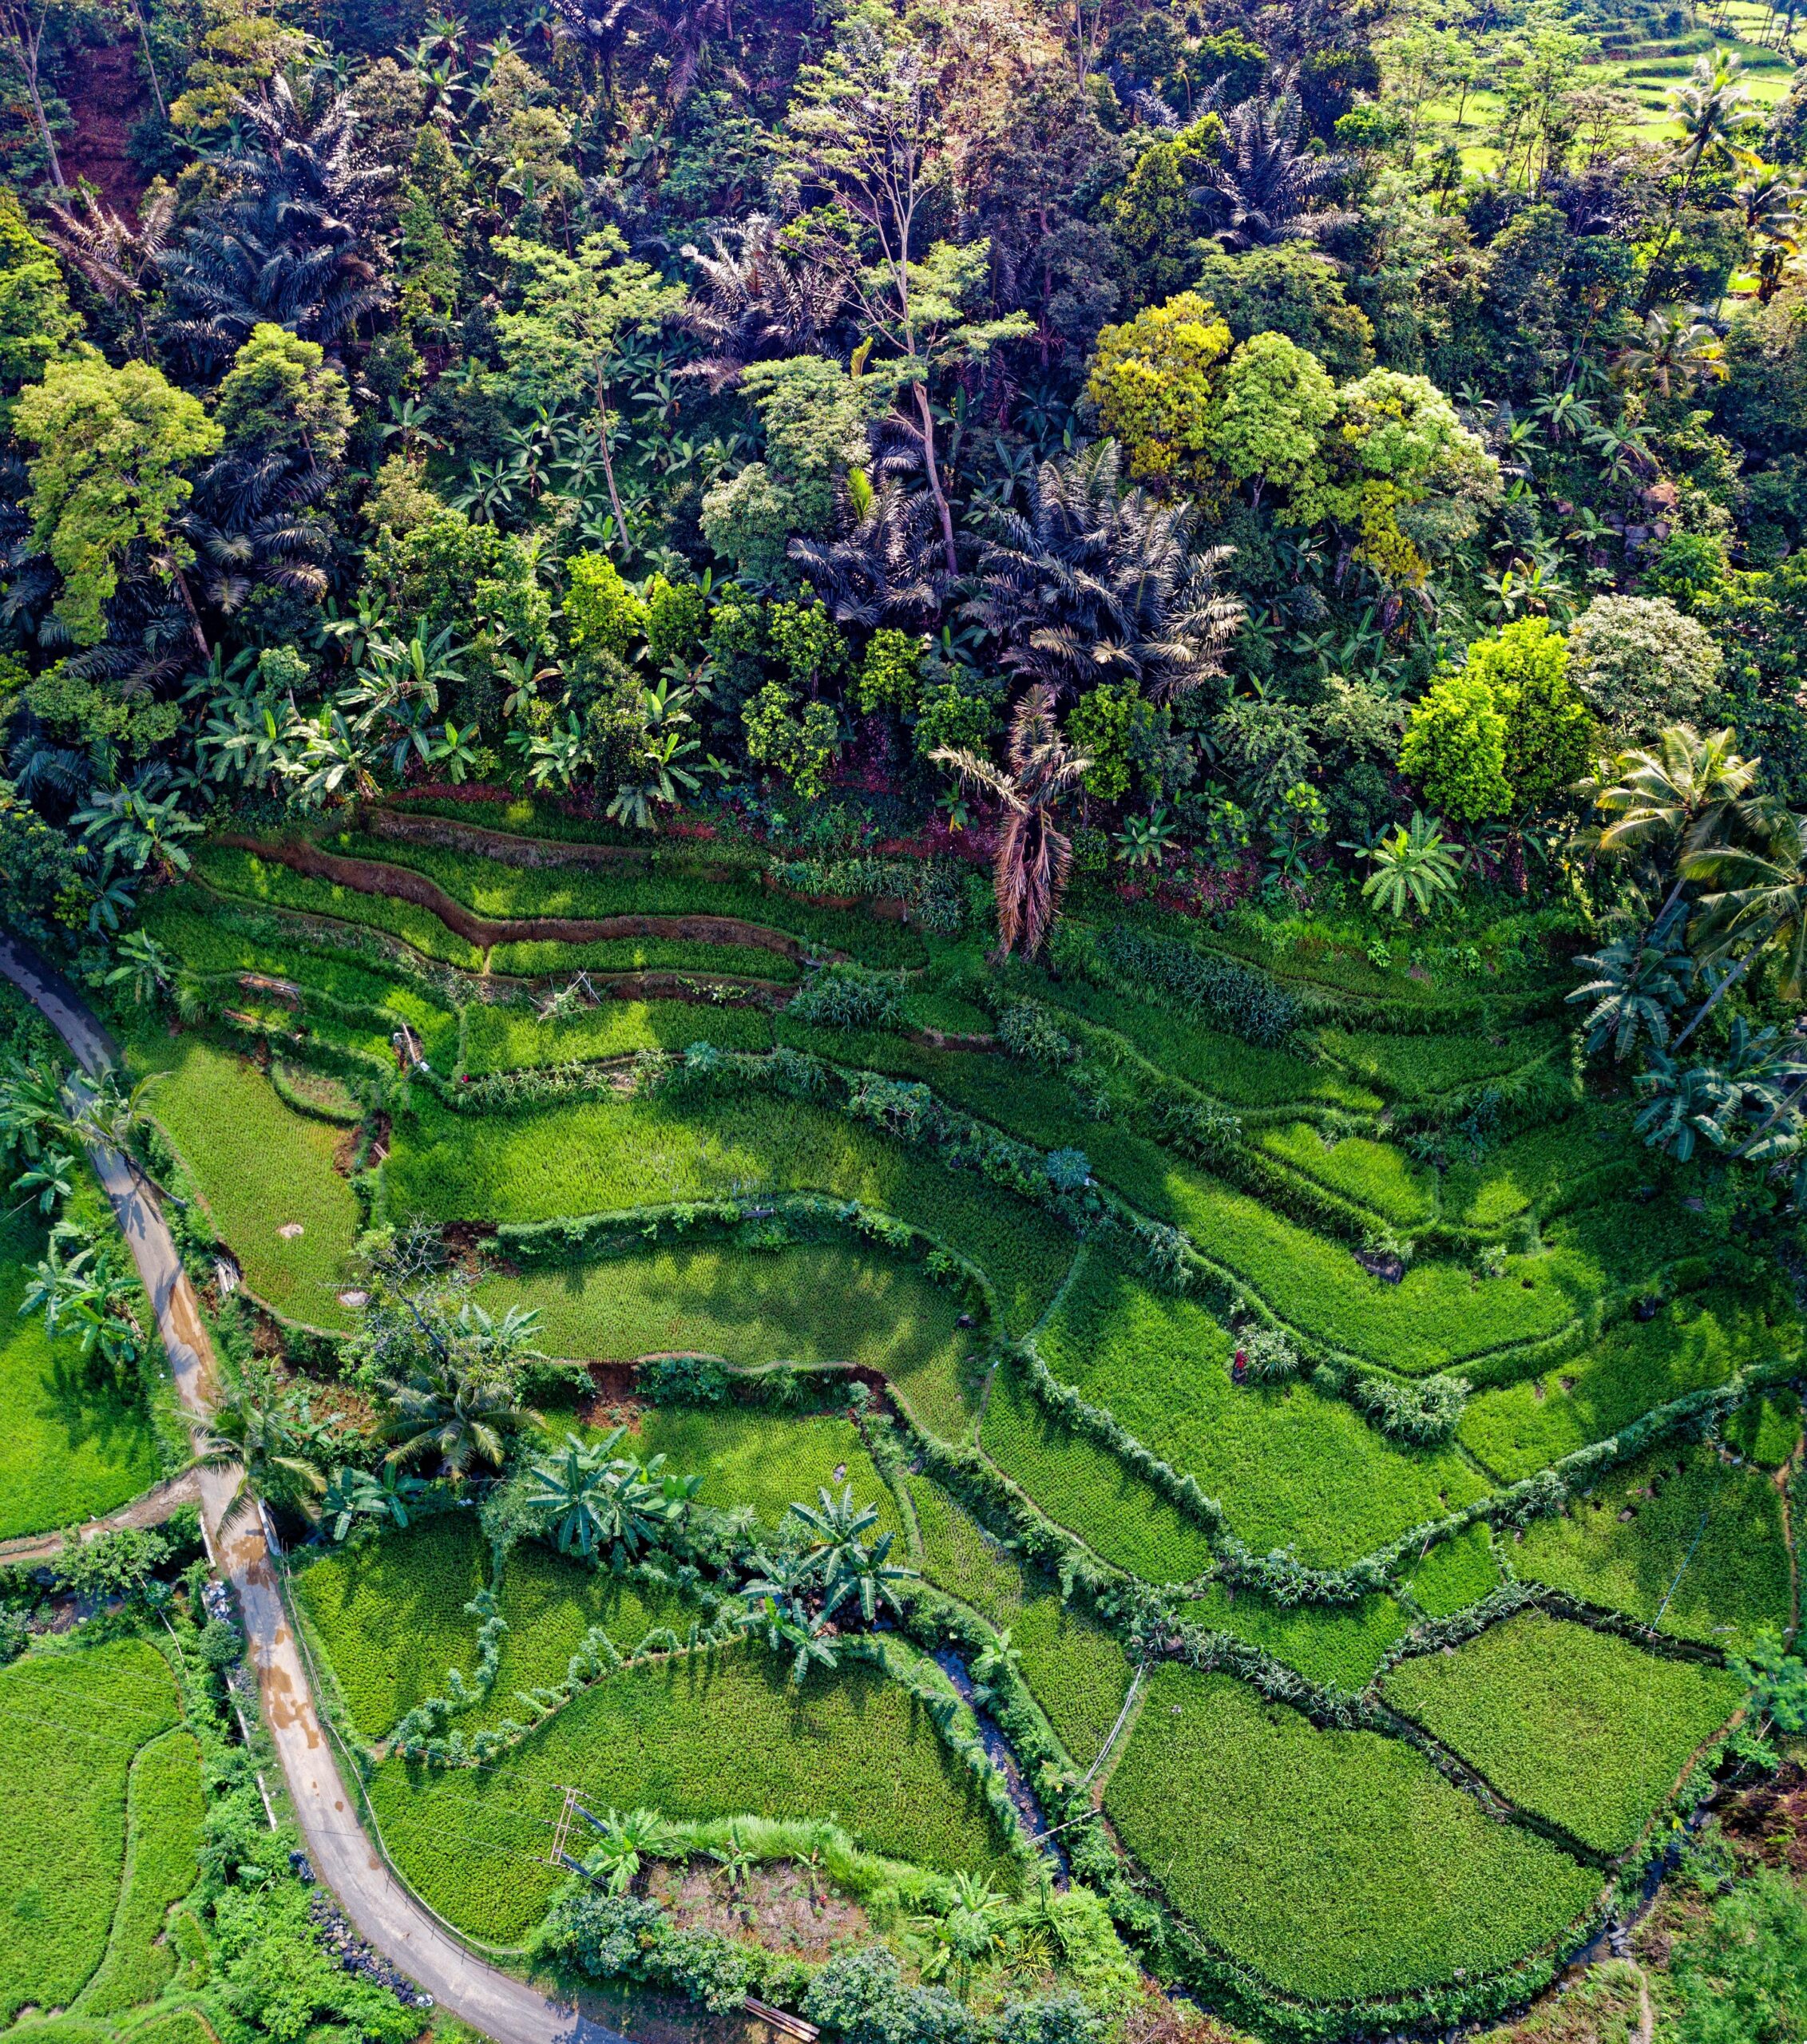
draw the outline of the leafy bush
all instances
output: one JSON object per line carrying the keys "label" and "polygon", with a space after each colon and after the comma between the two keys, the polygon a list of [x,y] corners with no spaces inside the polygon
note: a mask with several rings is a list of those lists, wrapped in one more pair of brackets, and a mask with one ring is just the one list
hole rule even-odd
{"label": "leafy bush", "polygon": [[681,1406],[711,1406],[725,1403],[729,1389],[727,1369],[712,1358],[699,1355],[676,1354],[650,1357],[640,1367],[636,1380],[638,1392],[652,1404]]}
{"label": "leafy bush", "polygon": [[1112,923],[1097,939],[1098,952],[1110,970],[1128,983],[1132,990],[1171,996],[1257,1045],[1272,1047],[1282,1043],[1297,1026],[1300,1016],[1295,996],[1252,968],[1121,921]]}
{"label": "leafy bush", "polygon": [[904,993],[900,981],[850,965],[830,965],[810,979],[788,1005],[792,1020],[813,1026],[839,1030],[896,1028],[902,1025]]}
{"label": "leafy bush", "polygon": [[1019,1000],[1005,1009],[998,1020],[997,1032],[1002,1048],[1011,1056],[1030,1063],[1053,1067],[1072,1062],[1078,1056],[1077,1047],[1060,1031],[1047,1009],[1036,1003]]}
{"label": "leafy bush", "polygon": [[1468,1386],[1462,1378],[1437,1374],[1408,1384],[1376,1375],[1357,1373],[1352,1378],[1349,1392],[1352,1400],[1392,1439],[1424,1445],[1436,1444],[1451,1438],[1460,1419]]}

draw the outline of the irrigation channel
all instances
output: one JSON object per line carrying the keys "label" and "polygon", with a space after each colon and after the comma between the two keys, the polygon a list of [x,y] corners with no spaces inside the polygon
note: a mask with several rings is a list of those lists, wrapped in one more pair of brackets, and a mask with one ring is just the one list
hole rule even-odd
{"label": "irrigation channel", "polygon": [[[474,1955],[405,1888],[363,1827],[334,1759],[279,1592],[274,1567],[261,1527],[247,1517],[227,1536],[222,1526],[241,1479],[236,1470],[196,1472],[203,1523],[211,1555],[237,1596],[261,1704],[309,1860],[319,1881],[335,1895],[360,1938],[448,2010],[500,2044],[629,2044],[629,2040],[572,2002],[552,1998]],[[101,1146],[93,1158],[150,1299],[184,1412],[201,1420],[209,1415],[219,1387],[215,1359],[197,1301],[153,1191],[125,1157]],[[12,937],[0,934],[0,972],[20,988],[61,1035],[84,1074],[93,1079],[117,1060],[104,1028],[68,984]]]}

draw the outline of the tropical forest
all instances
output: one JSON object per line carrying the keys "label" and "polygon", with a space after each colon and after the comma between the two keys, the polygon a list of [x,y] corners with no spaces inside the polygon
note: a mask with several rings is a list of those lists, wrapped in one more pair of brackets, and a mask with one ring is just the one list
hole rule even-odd
{"label": "tropical forest", "polygon": [[0,2044],[1797,2044],[1807,2033],[1807,26],[1790,0],[0,0]]}

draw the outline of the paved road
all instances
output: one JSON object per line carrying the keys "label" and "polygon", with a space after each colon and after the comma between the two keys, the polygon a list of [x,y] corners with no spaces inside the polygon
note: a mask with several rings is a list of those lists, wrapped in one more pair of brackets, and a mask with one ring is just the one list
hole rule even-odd
{"label": "paved road", "polygon": [[[616,2031],[472,1957],[399,1884],[362,1828],[319,1719],[277,1588],[263,1531],[247,1519],[225,1537],[220,1529],[240,1482],[236,1472],[197,1471],[203,1521],[214,1557],[238,1594],[263,1705],[301,1833],[319,1879],[334,1891],[359,1934],[455,2014],[501,2044],[628,2044]],[[197,1302],[151,1189],[121,1155],[102,1149],[93,1158],[153,1304],[183,1408],[200,1419],[209,1413],[218,1389],[215,1361]],[[97,1077],[115,1058],[111,1040],[77,994],[23,946],[0,934],[0,973],[19,985],[57,1030],[85,1072]]]}

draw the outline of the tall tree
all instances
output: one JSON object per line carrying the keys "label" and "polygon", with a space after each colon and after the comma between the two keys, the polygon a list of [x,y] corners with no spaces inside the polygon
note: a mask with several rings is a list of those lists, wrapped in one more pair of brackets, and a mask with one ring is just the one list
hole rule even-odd
{"label": "tall tree", "polygon": [[[50,365],[42,383],[22,391],[14,416],[17,436],[38,450],[30,462],[34,538],[64,576],[55,613],[79,647],[97,644],[106,630],[103,609],[118,588],[123,561],[133,548],[148,549],[156,572],[176,582],[193,611],[183,571],[194,557],[172,522],[192,490],[184,465],[218,450],[224,434],[194,397],[173,386],[150,364],[131,361],[116,370],[96,358]],[[204,662],[208,651],[196,616],[193,630]]]}

